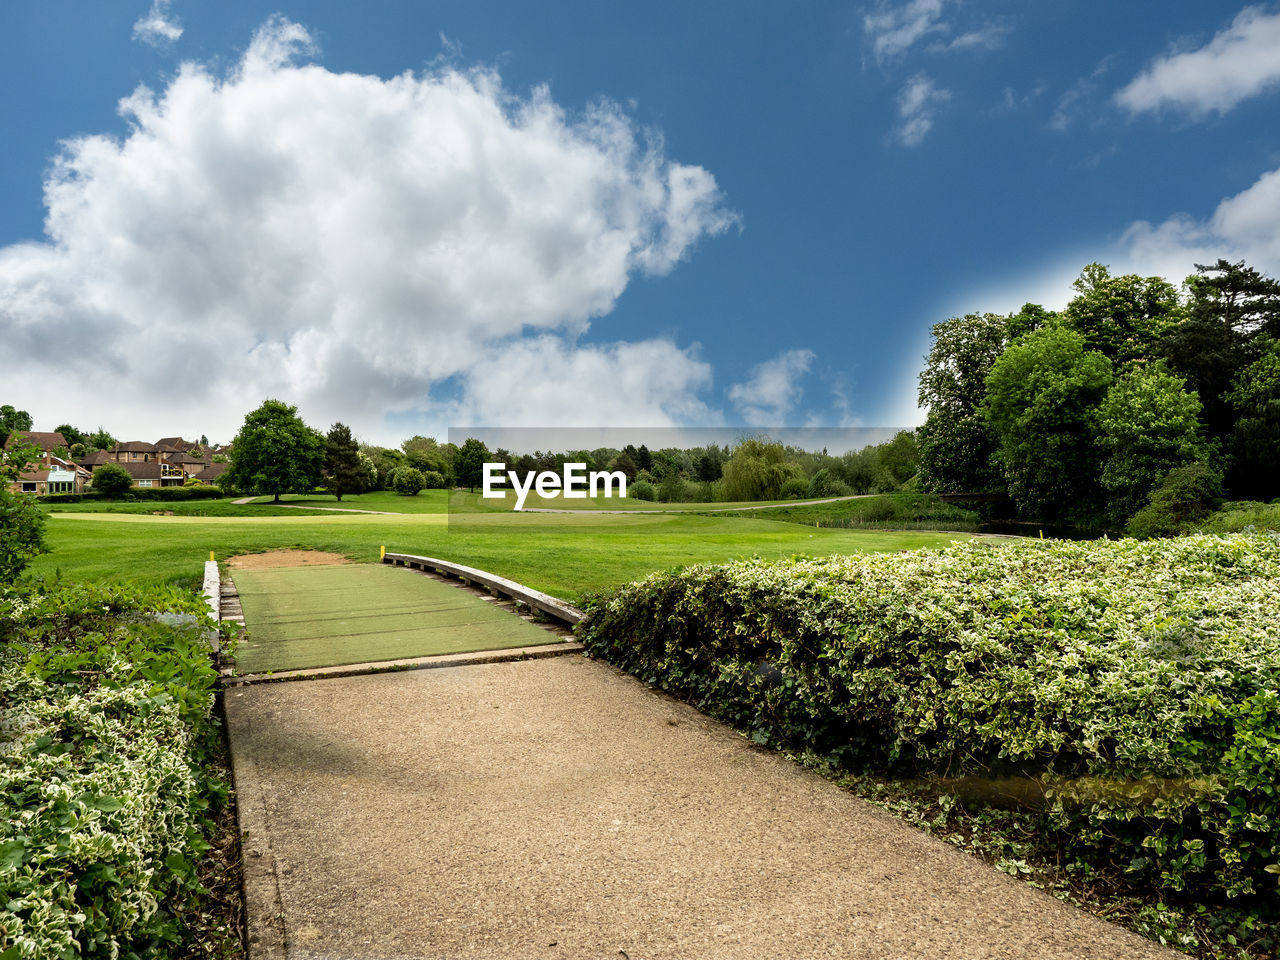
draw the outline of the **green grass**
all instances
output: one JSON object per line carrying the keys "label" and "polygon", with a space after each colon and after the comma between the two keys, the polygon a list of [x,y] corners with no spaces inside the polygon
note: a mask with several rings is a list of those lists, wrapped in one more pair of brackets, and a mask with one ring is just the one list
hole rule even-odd
{"label": "green grass", "polygon": [[473,594],[409,570],[376,564],[362,564],[280,569],[238,570],[234,574],[249,633],[236,652],[237,671],[243,674],[390,660],[553,643],[560,638]]}
{"label": "green grass", "polygon": [[[413,496],[404,496],[388,490],[344,495],[340,503],[335,496],[326,494],[282,495],[281,502],[294,505],[325,508],[321,513],[328,513],[334,508],[358,510],[368,510],[410,514],[440,514],[446,511],[448,504],[448,490],[424,490]],[[244,508],[257,510],[272,504],[270,495],[257,498]],[[280,512],[294,514],[300,512],[289,507]],[[279,506],[272,509],[280,510]]]}
{"label": "green grass", "polygon": [[802,524],[809,526],[891,529],[920,529],[976,531],[980,520],[976,513],[944,502],[935,496],[916,493],[894,493],[822,504],[790,503],[741,515]]}
{"label": "green grass", "polygon": [[430,555],[478,566],[573,602],[586,593],[618,585],[655,571],[697,562],[716,562],[755,555],[768,558],[898,550],[945,544],[956,537],[937,533],[815,529],[749,518],[671,514],[635,515],[501,513],[447,518],[443,514],[386,516],[330,513],[315,518],[290,510],[290,517],[160,517],[132,514],[62,512],[50,516],[46,538],[52,551],[33,562],[31,572],[94,580],[121,580],[135,583],[197,585],[210,550],[221,560],[236,554],[284,548],[330,550],[360,561],[374,561],[382,544],[392,551]]}
{"label": "green grass", "polygon": [[118,514],[196,517],[325,516],[326,511],[302,510],[286,507],[255,504],[249,505],[236,505],[231,498],[224,499],[170,502],[162,501],[84,501],[76,503],[58,503],[41,505],[50,513],[103,513]]}

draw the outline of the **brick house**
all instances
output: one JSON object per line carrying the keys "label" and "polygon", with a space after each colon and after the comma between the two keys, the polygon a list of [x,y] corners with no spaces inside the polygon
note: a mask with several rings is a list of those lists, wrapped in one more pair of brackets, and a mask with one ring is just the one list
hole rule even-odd
{"label": "brick house", "polygon": [[14,492],[42,495],[52,493],[82,493],[90,475],[88,471],[54,452],[65,451],[67,444],[62,434],[57,432],[13,431],[6,439],[5,450],[20,445],[36,446],[39,450],[39,455],[8,489]]}

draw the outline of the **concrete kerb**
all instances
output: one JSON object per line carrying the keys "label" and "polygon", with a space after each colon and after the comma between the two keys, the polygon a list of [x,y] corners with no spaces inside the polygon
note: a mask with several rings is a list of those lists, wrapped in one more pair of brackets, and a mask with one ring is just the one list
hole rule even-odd
{"label": "concrete kerb", "polygon": [[[205,562],[203,582],[203,595],[209,608],[210,614],[215,623],[219,623],[221,619],[221,599],[220,572],[217,562],[211,559]],[[210,641],[213,653],[216,659],[220,652],[219,630],[215,627],[210,633]]]}
{"label": "concrete kerb", "polygon": [[482,586],[497,596],[504,597],[538,610],[572,627],[581,621],[585,615],[579,609],[556,598],[497,575],[465,565],[430,557],[397,553],[385,553],[383,563],[404,566],[425,571],[434,571],[444,576],[458,579],[469,585]]}

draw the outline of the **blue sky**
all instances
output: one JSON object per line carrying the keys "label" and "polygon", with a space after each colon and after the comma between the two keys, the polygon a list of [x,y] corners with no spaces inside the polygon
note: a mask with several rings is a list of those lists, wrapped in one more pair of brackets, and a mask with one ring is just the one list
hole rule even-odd
{"label": "blue sky", "polygon": [[269,394],[294,402],[319,427],[341,418],[369,439],[387,441],[467,423],[520,426],[705,424],[908,425],[919,421],[913,385],[932,323],[969,310],[1010,310],[1029,299],[1061,306],[1078,269],[1089,260],[1181,280],[1197,259],[1244,258],[1272,275],[1280,269],[1280,9],[1277,5],[947,2],[845,4],[593,3],[14,3],[0,37],[5,150],[0,158],[0,400],[30,410],[44,429],[64,420],[138,436],[184,433],[229,438],[245,412]]}

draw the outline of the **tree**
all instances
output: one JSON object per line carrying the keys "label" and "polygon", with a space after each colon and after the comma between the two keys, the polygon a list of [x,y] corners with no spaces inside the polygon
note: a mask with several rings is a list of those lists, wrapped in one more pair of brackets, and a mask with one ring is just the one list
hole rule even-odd
{"label": "tree", "polygon": [[89,440],[86,435],[70,424],[62,424],[55,427],[55,432],[60,433],[68,445],[68,449],[77,444],[83,445]]}
{"label": "tree", "polygon": [[[933,326],[933,344],[919,379],[919,403],[930,411],[918,432],[921,480],[925,489],[936,492],[984,491],[1001,485],[1001,478],[992,461],[998,443],[980,409],[986,394],[986,378],[1009,339],[1009,318],[990,313],[951,318]],[[846,481],[855,489],[866,489],[870,484],[863,485],[847,474]],[[1031,304],[1022,313],[1030,317]]]}
{"label": "tree", "polygon": [[920,451],[914,433],[910,431],[900,431],[891,440],[876,446],[876,455],[875,485],[882,491],[896,490],[918,473],[920,466]]}
{"label": "tree", "polygon": [[270,398],[247,416],[240,431],[233,440],[229,467],[226,472],[227,482],[233,489],[259,494],[271,494],[274,502],[279,502],[282,493],[311,492],[321,479],[325,456],[326,441],[323,435],[308,426],[298,417],[296,407]]}
{"label": "tree", "polygon": [[423,475],[417,468],[405,466],[396,471],[392,481],[394,490],[399,494],[409,496],[417,495],[425,485],[425,480]]}
{"label": "tree", "polygon": [[627,453],[625,449],[616,455],[609,463],[609,469],[612,471],[621,471],[627,478],[629,482],[634,481],[640,472],[638,467],[631,455]]}
{"label": "tree", "polygon": [[407,463],[422,472],[435,471],[447,477],[452,473],[450,460],[445,451],[434,438],[415,435],[402,443],[401,447]]}
{"label": "tree", "polygon": [[1183,317],[1183,309],[1176,288],[1162,277],[1142,277],[1132,274],[1113,277],[1106,266],[1096,263],[1088,264],[1073,285],[1078,293],[1061,314],[1063,322],[1084,336],[1086,349],[1097,351],[1110,360],[1118,373],[1135,362],[1150,359],[1155,355],[1160,341]]}
{"label": "tree", "polygon": [[489,451],[483,442],[474,438],[468,438],[457,453],[454,464],[454,474],[459,485],[468,487],[472,492],[483,482],[483,464],[490,459]]}
{"label": "tree", "polygon": [[106,463],[95,468],[93,472],[92,485],[94,491],[109,499],[116,499],[125,495],[131,489],[133,482],[132,476],[123,467],[113,463]]}
{"label": "tree", "polygon": [[119,441],[99,424],[98,429],[88,436],[89,444],[96,450],[111,450]]}
{"label": "tree", "polygon": [[1227,484],[1236,496],[1268,500],[1280,495],[1280,341],[1262,337],[1260,358],[1239,372],[1224,399],[1237,417],[1230,437],[1228,448],[1233,458]]}
{"label": "tree", "polygon": [[781,443],[771,442],[764,438],[752,437],[740,442],[725,465],[723,479],[726,498],[730,501],[753,501],[778,499],[785,483],[791,479],[805,479],[796,465],[787,461],[785,448]]}
{"label": "tree", "polygon": [[9,434],[15,431],[32,431],[33,421],[31,416],[27,411],[15,409],[12,405],[0,405],[0,447],[4,444]]}
{"label": "tree", "polygon": [[1186,319],[1168,332],[1160,345],[1160,353],[1199,395],[1204,407],[1203,417],[1210,437],[1224,440],[1232,433],[1237,414],[1227,397],[1241,371],[1261,355],[1266,337],[1280,337],[1280,283],[1243,264],[1219,259],[1214,266],[1196,264],[1196,273],[1185,280],[1190,295]]}
{"label": "tree", "polygon": [[1024,515],[1045,520],[1094,517],[1099,504],[1099,465],[1095,447],[1097,407],[1112,381],[1111,362],[1098,352],[1086,350],[1084,335],[1065,327],[1052,325],[1028,334],[1009,346],[992,367],[987,377],[987,396],[981,409],[997,440],[996,458],[1012,497]]}
{"label": "tree", "polygon": [[1146,504],[1150,493],[1161,479],[1177,468],[1208,459],[1210,452],[1201,435],[1199,398],[1185,388],[1185,382],[1159,364],[1148,367],[1137,367],[1113,382],[1098,411],[1099,448],[1104,457],[1101,482],[1108,495],[1108,510],[1113,520],[1122,521],[1132,516]]}
{"label": "tree", "polygon": [[[33,496],[13,492],[9,489],[39,452],[33,445],[14,443],[0,455],[0,584],[13,582],[35,556],[46,551],[44,536],[44,515]],[[14,427],[14,429],[29,429],[29,427]]]}
{"label": "tree", "polygon": [[368,471],[361,459],[359,447],[347,426],[340,422],[333,424],[326,438],[324,475],[326,487],[340,503],[344,493],[359,493],[366,488]]}

